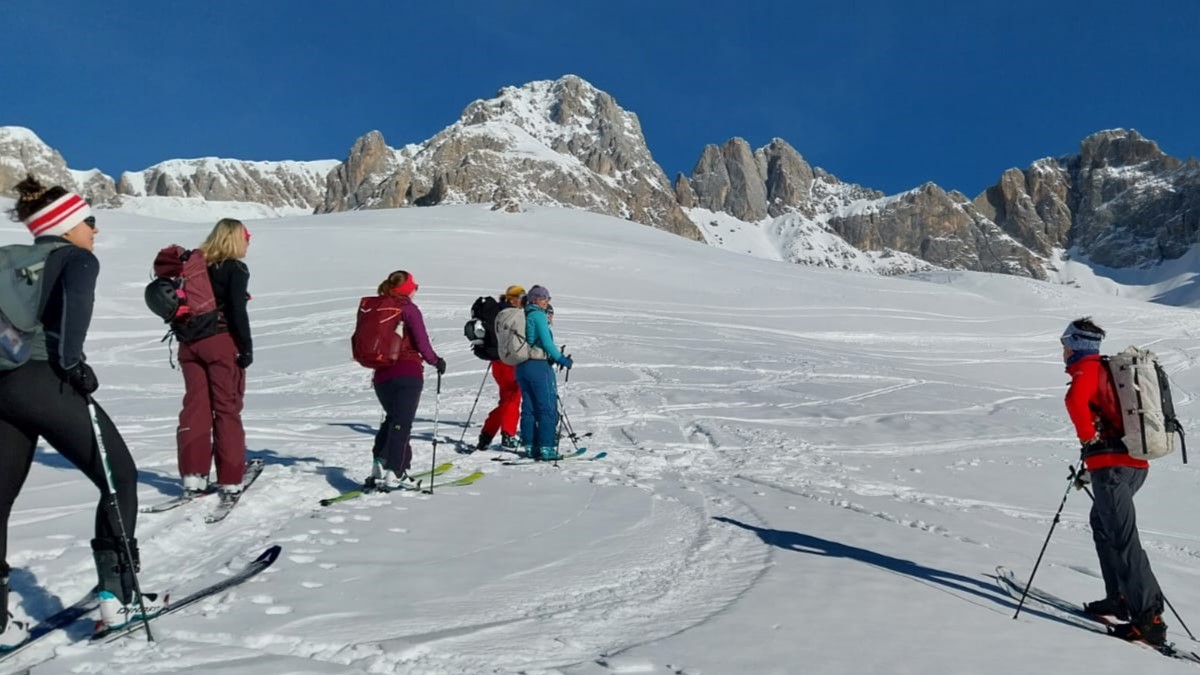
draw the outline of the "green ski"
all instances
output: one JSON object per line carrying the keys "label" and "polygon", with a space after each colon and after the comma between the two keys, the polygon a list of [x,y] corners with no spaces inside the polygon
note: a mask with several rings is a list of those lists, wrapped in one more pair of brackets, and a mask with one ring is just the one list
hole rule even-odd
{"label": "green ski", "polygon": [[[320,502],[321,506],[328,506],[337,503],[353,499],[376,491],[374,487],[368,487],[364,485],[363,487],[343,493],[331,498],[322,499]],[[419,482],[432,476],[439,476],[447,472],[453,467],[453,463],[448,462],[439,465],[433,470],[410,475],[409,478]],[[411,489],[419,489],[418,483],[413,483]]]}

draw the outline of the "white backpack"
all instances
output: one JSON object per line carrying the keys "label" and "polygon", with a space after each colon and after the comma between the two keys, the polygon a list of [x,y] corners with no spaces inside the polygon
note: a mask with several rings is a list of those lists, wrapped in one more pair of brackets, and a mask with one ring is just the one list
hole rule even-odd
{"label": "white backpack", "polygon": [[1125,433],[1122,439],[1131,457],[1146,460],[1152,460],[1171,454],[1174,450],[1174,434],[1179,433],[1183,463],[1187,462],[1183,428],[1176,418],[1168,380],[1154,353],[1131,346],[1118,354],[1105,359],[1111,375],[1121,409]]}
{"label": "white backpack", "polygon": [[530,347],[526,339],[526,322],[524,310],[511,307],[500,311],[495,320],[495,331],[499,358],[506,365],[515,366],[532,358],[546,360],[545,351],[538,347]]}

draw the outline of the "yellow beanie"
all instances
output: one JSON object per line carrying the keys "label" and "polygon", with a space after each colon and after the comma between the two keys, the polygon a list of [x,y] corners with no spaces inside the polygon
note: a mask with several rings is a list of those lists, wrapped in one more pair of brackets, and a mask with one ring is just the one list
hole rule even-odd
{"label": "yellow beanie", "polygon": [[505,296],[510,297],[521,297],[525,295],[526,291],[522,286],[518,285],[513,285],[508,287],[504,294]]}

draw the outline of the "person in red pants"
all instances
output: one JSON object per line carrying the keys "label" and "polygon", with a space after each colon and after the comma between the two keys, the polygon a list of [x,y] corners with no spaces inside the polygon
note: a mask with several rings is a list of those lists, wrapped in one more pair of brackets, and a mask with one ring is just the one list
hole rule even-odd
{"label": "person in red pants", "polygon": [[240,492],[246,464],[245,434],[241,418],[245,388],[245,370],[253,362],[253,349],[247,311],[249,271],[242,259],[248,251],[250,233],[240,221],[226,218],[219,221],[198,251],[203,252],[216,305],[216,316],[210,327],[196,335],[180,335],[179,362],[184,375],[185,391],[177,435],[179,467],[186,494],[205,491],[214,455],[221,501],[235,500]]}
{"label": "person in red pants", "polygon": [[[497,357],[491,363],[492,376],[498,387],[499,395],[499,402],[486,418],[477,445],[477,450],[488,450],[497,432],[501,434],[501,443],[503,448],[516,452],[520,447],[520,439],[517,434],[520,417],[521,393],[520,388],[516,381],[515,366],[507,365]],[[500,311],[511,308],[519,311],[523,308],[525,289],[518,285],[512,285],[499,299]]]}

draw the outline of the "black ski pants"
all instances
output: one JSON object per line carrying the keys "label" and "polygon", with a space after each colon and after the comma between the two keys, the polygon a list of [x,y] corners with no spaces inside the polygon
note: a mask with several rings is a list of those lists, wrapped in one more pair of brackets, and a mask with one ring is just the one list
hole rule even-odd
{"label": "black ski pants", "polygon": [[1094,501],[1090,516],[1090,523],[1108,598],[1124,596],[1134,621],[1147,620],[1162,613],[1164,602],[1160,588],[1139,539],[1133,497],[1146,480],[1148,470],[1126,467],[1109,467],[1091,471]]}
{"label": "black ski pants", "polygon": [[[32,361],[16,369],[0,373],[0,529],[0,571],[6,570],[8,522],[13,505],[30,471],[39,436],[84,473],[100,491],[101,495],[95,517],[95,537],[101,544],[108,543],[114,551],[120,539],[120,529],[110,504],[104,466],[94,434],[87,399],[62,380],[46,361]],[[129,538],[135,537],[137,510],[137,469],[128,449],[109,416],[96,404],[96,412],[107,452],[120,510]]]}
{"label": "black ski pants", "polygon": [[373,458],[382,460],[385,466],[398,475],[407,472],[411,466],[412,454],[410,442],[411,432],[424,384],[423,377],[400,376],[374,384],[374,389],[378,399],[385,412],[385,418],[376,436],[373,448]]}

